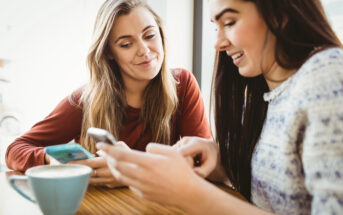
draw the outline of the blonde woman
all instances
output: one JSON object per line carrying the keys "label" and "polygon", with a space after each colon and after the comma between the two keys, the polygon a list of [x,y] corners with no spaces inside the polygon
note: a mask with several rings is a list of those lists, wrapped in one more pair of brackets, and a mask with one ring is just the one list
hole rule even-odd
{"label": "blonde woman", "polygon": [[[111,0],[104,2],[97,15],[94,32],[94,40],[88,55],[88,64],[90,72],[90,81],[83,87],[77,90],[68,97],[61,101],[54,111],[43,120],[32,127],[30,131],[15,140],[8,148],[6,155],[6,161],[9,168],[22,171],[30,167],[49,163],[50,159],[42,150],[46,146],[66,143],[73,139],[92,153],[96,153],[95,142],[85,133],[89,127],[99,127],[110,131],[119,140],[124,142],[131,148],[143,151],[149,142],[156,142],[171,145],[178,141],[182,136],[198,136],[207,138],[211,136],[209,126],[204,111],[204,106],[197,83],[191,73],[182,69],[169,70],[166,66],[165,49],[165,40],[160,18],[144,2],[137,0]],[[112,187],[120,185],[114,178],[110,172],[103,157],[96,158],[76,162],[88,165],[94,169],[90,183],[97,185],[104,185]]]}

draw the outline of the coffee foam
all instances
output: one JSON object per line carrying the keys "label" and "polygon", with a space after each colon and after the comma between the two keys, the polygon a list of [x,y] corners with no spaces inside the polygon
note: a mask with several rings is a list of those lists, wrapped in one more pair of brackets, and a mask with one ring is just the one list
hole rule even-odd
{"label": "coffee foam", "polygon": [[79,166],[70,166],[67,165],[63,166],[47,166],[35,169],[33,169],[27,174],[30,176],[42,178],[58,178],[71,177],[75,176],[82,175],[89,173],[89,169],[85,167]]}

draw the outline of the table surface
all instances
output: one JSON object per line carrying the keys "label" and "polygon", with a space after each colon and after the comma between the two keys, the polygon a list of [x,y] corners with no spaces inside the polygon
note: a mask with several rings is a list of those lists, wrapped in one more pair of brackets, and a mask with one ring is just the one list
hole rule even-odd
{"label": "table surface", "polygon": [[[161,214],[186,215],[186,213],[177,208],[166,206],[143,199],[134,194],[129,188],[119,188],[113,189],[102,187],[89,186],[85,196],[77,213],[77,215],[81,215],[90,214],[94,215],[101,214],[123,214],[127,215],[136,214]],[[0,214],[12,215],[21,214],[31,215],[42,214],[37,204],[34,204],[20,196],[14,189],[12,189],[8,182],[8,177],[11,175],[23,175],[23,173],[14,171],[8,172],[0,172]],[[17,183],[26,193],[30,193],[29,187],[27,183],[22,181],[17,181]],[[229,189],[228,187],[220,186],[221,189],[223,189],[227,192],[232,194],[237,197],[242,198],[239,194]]]}

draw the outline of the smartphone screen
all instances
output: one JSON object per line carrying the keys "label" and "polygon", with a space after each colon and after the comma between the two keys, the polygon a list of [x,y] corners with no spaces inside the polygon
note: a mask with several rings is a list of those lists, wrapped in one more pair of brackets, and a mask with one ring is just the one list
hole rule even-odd
{"label": "smartphone screen", "polygon": [[63,144],[45,147],[44,149],[45,153],[46,153],[58,161],[62,163],[66,163],[73,160],[80,160],[87,159],[95,157],[94,156],[79,144],[75,143],[69,143],[67,144]]}

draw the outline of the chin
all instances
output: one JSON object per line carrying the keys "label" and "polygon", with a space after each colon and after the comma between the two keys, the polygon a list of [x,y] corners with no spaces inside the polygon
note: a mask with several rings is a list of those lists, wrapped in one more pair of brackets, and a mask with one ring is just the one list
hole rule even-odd
{"label": "chin", "polygon": [[151,72],[151,73],[146,75],[144,79],[149,80],[151,80],[155,78],[159,73],[159,71],[155,72],[157,71],[155,71]]}
{"label": "chin", "polygon": [[258,76],[259,75],[256,70],[249,69],[239,68],[238,71],[239,69],[239,73],[241,76],[249,78]]}

